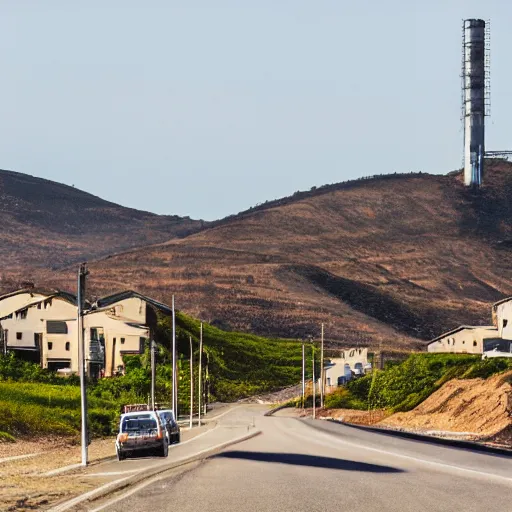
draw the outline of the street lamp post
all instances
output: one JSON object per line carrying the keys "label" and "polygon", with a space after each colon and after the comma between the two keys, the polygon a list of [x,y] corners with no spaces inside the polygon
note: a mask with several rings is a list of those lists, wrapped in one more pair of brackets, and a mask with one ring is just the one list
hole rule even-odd
{"label": "street lamp post", "polygon": [[305,409],[305,348],[304,339],[302,342],[302,409]]}
{"label": "street lamp post", "polygon": [[79,357],[80,383],[81,399],[81,466],[87,466],[88,462],[88,440],[87,401],[86,378],[86,362],[85,345],[83,321],[85,300],[86,278],[89,273],[86,264],[84,263],[80,265],[78,275],[77,300],[77,322]]}

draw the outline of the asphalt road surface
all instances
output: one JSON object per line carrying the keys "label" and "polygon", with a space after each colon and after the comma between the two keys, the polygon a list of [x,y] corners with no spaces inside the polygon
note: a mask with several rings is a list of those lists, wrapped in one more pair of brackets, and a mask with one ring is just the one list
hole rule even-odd
{"label": "asphalt road surface", "polygon": [[[226,449],[218,455],[138,489],[128,490],[128,496],[121,496],[101,510],[112,511],[206,511],[210,512],[247,511],[344,511],[479,512],[483,511],[512,512],[512,458],[469,451],[364,431],[323,421],[302,420],[280,416],[268,417],[257,416],[255,426],[262,431],[262,435]],[[261,408],[253,410],[261,415]],[[247,417],[252,413],[247,406]]]}

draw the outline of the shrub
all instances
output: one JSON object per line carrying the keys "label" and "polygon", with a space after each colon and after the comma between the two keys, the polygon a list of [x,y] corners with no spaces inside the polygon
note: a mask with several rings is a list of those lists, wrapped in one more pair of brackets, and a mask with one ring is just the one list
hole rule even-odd
{"label": "shrub", "polygon": [[341,408],[356,409],[361,409],[365,408],[365,404],[361,401],[356,398],[347,388],[341,387],[332,392],[326,395],[324,399],[324,407],[327,409]]}

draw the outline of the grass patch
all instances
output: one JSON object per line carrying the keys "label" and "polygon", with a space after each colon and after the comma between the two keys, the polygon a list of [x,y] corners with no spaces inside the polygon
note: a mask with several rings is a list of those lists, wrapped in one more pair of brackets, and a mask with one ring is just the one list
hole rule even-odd
{"label": "grass patch", "polygon": [[6,432],[0,431],[0,443],[15,443],[16,441],[15,437],[10,434]]}

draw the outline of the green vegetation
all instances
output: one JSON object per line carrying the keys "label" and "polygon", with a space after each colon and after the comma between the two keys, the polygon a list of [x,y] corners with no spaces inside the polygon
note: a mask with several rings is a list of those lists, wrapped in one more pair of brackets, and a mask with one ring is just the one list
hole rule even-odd
{"label": "green vegetation", "polygon": [[[203,347],[204,381],[209,393],[209,401],[232,401],[255,394],[269,391],[297,383],[301,377],[301,343],[288,340],[271,339],[233,332],[226,332],[209,325],[203,325]],[[80,426],[80,394],[77,377],[65,378],[43,369],[38,365],[21,361],[10,355],[0,358],[0,430],[11,435],[50,434],[72,435],[77,434]],[[88,399],[91,435],[108,435],[115,432],[120,411],[123,405],[129,403],[147,403],[150,391],[150,348],[146,346],[145,353],[139,356],[125,356],[126,374],[120,377],[108,378],[89,384]],[[183,414],[187,414],[190,406],[189,340],[192,336],[194,356],[194,366],[195,408],[197,408],[197,394],[199,346],[199,322],[179,312],[176,317],[177,345],[178,349],[179,409]],[[161,318],[154,338],[158,344],[157,359],[156,402],[170,402],[172,374],[170,356],[171,327],[169,318]]]}
{"label": "green vegetation", "polygon": [[357,409],[384,408],[395,412],[411,410],[418,405],[446,382],[451,379],[487,378],[494,374],[512,369],[512,360],[496,358],[482,360],[480,356],[460,354],[414,354],[402,362],[387,365],[385,369],[352,381],[341,391],[337,391],[332,398],[328,395],[325,401],[327,408],[353,408]]}

